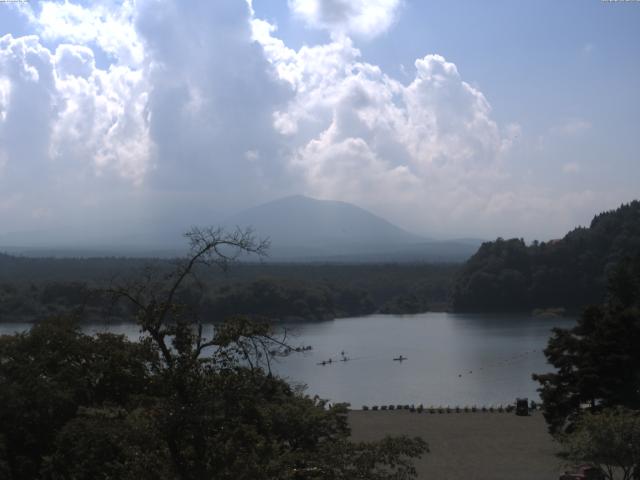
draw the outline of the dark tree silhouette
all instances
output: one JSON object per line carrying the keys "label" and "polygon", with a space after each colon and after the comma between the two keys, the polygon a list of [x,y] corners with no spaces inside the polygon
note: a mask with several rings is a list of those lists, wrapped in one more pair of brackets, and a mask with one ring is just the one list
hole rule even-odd
{"label": "dark tree silhouette", "polygon": [[555,329],[545,351],[548,361],[558,370],[554,373],[536,374],[532,377],[542,385],[539,390],[543,401],[543,411],[551,432],[558,433],[571,429],[583,411],[598,411],[604,408],[620,406],[640,410],[640,319],[640,255],[634,259],[626,259],[615,270],[610,279],[609,297],[605,305],[588,307],[574,328],[568,329]]}
{"label": "dark tree silhouette", "polygon": [[0,470],[9,480],[38,479],[92,479],[96,478],[201,480],[206,479],[341,479],[364,478],[378,480],[416,478],[411,459],[428,451],[423,439],[389,438],[373,443],[351,443],[346,404],[329,406],[326,401],[306,396],[270,372],[271,356],[290,352],[291,346],[266,323],[236,316],[206,332],[204,326],[179,300],[188,282],[198,282],[199,269],[209,266],[227,267],[242,254],[264,254],[268,243],[256,240],[250,231],[237,231],[230,234],[214,229],[193,229],[189,234],[191,252],[170,271],[147,270],[144,277],[108,289],[114,299],[129,302],[142,331],[141,341],[135,344],[115,335],[86,336],[79,331],[77,323],[68,320],[43,322],[24,334],[0,338]]}
{"label": "dark tree silhouette", "polygon": [[561,239],[544,242],[534,242],[528,247],[522,239],[504,240],[500,238],[493,242],[486,242],[465,264],[457,277],[452,293],[452,307],[458,311],[522,311],[540,308],[562,307],[574,311],[579,311],[587,305],[605,301],[607,278],[611,271],[623,258],[640,254],[640,201],[636,200],[615,210],[596,215],[588,228],[576,228]]}

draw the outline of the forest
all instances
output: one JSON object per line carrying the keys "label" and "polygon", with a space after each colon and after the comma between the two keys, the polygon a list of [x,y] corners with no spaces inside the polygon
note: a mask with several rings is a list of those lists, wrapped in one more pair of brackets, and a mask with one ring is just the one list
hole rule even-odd
{"label": "forest", "polygon": [[269,357],[287,355],[291,348],[268,324],[237,315],[216,326],[194,325],[189,305],[180,302],[180,286],[193,277],[196,267],[226,266],[227,259],[219,253],[219,246],[232,244],[244,251],[263,253],[263,245],[248,234],[222,234],[211,229],[191,232],[191,255],[160,276],[150,275],[112,285],[110,292],[129,306],[143,334],[138,342],[130,342],[126,337],[103,332],[92,337],[81,332],[77,319],[71,314],[47,319],[23,334],[0,336],[0,478],[12,480],[174,479],[187,480],[206,479],[345,479],[411,480],[417,475],[411,460],[429,451],[425,441],[417,437],[388,437],[376,442],[351,442],[346,404],[335,404],[307,395],[271,373]]}
{"label": "forest", "polygon": [[[302,264],[250,263],[235,263],[227,272],[199,268],[197,277],[184,285],[180,292],[180,300],[190,306],[202,320],[217,322],[232,314],[258,315],[271,320],[319,320],[376,313],[415,313],[446,308],[452,280],[459,264]],[[0,254],[0,321],[34,321],[72,310],[81,310],[84,321],[105,321],[114,322],[131,320],[131,312],[120,302],[114,302],[106,292],[112,284],[127,278],[137,278],[153,272],[160,274],[171,271],[176,261],[163,259],[99,258],[29,258]]]}
{"label": "forest", "polygon": [[[636,256],[640,250],[640,201],[633,201],[614,210],[596,215],[589,226],[576,228],[560,239],[526,244],[523,239],[501,239],[483,243],[477,252],[464,264],[444,263],[393,263],[383,264],[238,262],[226,272],[198,269],[196,277],[181,288],[181,302],[189,305],[200,319],[217,323],[232,314],[242,314],[276,320],[301,320],[312,321],[377,313],[404,314],[449,310],[463,312],[555,310],[578,314],[585,305],[601,303],[605,296],[607,279],[615,265],[628,256]],[[0,321],[34,321],[71,310],[81,310],[84,321],[129,321],[132,314],[121,302],[114,302],[106,292],[113,283],[123,279],[171,271],[177,260],[106,257],[102,258],[32,258],[0,254]]]}
{"label": "forest", "polygon": [[482,244],[477,253],[468,260],[458,274],[452,291],[451,308],[456,311],[528,311],[538,309],[560,308],[570,312],[579,312],[585,305],[601,303],[605,299],[607,279],[616,265],[627,257],[636,256],[640,251],[640,202],[636,200],[617,209],[596,215],[588,227],[575,228],[561,239],[544,242],[533,241],[529,246],[521,239],[502,239]]}

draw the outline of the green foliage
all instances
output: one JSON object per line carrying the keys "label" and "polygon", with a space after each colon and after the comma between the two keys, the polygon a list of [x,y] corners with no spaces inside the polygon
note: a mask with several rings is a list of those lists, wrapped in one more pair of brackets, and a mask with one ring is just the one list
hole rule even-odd
{"label": "green foliage", "polygon": [[219,288],[215,295],[209,296],[204,307],[205,314],[210,318],[223,319],[234,314],[239,314],[277,319],[296,319],[317,320],[330,319],[342,316],[368,314],[374,312],[375,308],[370,298],[365,291],[350,287],[332,288],[327,285],[296,281],[262,278],[246,284],[238,284]]}
{"label": "green foliage", "polygon": [[[427,448],[422,440],[401,438],[370,444],[350,444],[345,405],[328,406],[326,402],[296,393],[283,381],[257,367],[243,366],[241,350],[268,331],[266,326],[238,320],[221,327],[215,338],[215,354],[205,358],[197,357],[192,347],[175,345],[173,367],[161,361],[161,353],[147,342],[133,343],[112,335],[87,336],[80,333],[73,322],[58,319],[38,324],[29,333],[1,337],[0,349],[0,471],[11,472],[1,477],[14,480],[33,479],[181,478],[187,479],[368,478],[412,478],[414,470],[408,460],[423,453]],[[176,330],[177,337],[191,338],[191,329],[185,325]],[[258,358],[252,354],[246,358],[257,364]]]}
{"label": "green foliage", "polygon": [[26,333],[0,337],[0,473],[9,480],[169,479],[192,480],[343,479],[352,478],[408,480],[416,476],[411,460],[427,451],[426,443],[418,438],[389,438],[373,443],[351,443],[346,404],[329,406],[325,401],[303,395],[269,371],[270,353],[288,351],[290,347],[274,337],[269,325],[238,316],[214,327],[208,337],[203,326],[193,322],[192,309],[179,303],[182,287],[198,265],[218,265],[225,268],[232,255],[226,249],[260,253],[264,244],[255,242],[249,232],[238,231],[230,234],[210,229],[190,232],[191,255],[158,280],[151,275],[112,289],[110,293],[128,302],[144,334],[140,342],[133,343],[120,336],[101,334],[94,337],[80,333],[76,321],[60,318],[40,323]]}
{"label": "green foliage", "polygon": [[33,328],[29,333],[0,337],[0,434],[5,440],[3,460],[12,468],[14,478],[36,478],[44,456],[50,452],[57,433],[65,424],[75,417],[80,406],[110,403],[127,405],[134,396],[147,394],[152,387],[151,370],[155,358],[147,343],[129,343],[121,336],[102,334],[96,337],[89,337],[80,333],[74,320],[56,319],[43,322]]}
{"label": "green foliage", "polygon": [[45,479],[60,480],[72,478],[77,480],[112,479],[132,480],[149,478],[167,480],[172,479],[170,465],[165,461],[168,456],[166,447],[157,435],[153,419],[146,410],[140,408],[129,412],[120,407],[86,408],[81,407],[75,417],[65,424],[56,436],[51,455],[44,458],[41,477]]}
{"label": "green foliage", "polygon": [[636,411],[617,408],[611,408],[598,413],[587,413],[581,417],[574,432],[561,438],[566,457],[575,462],[587,462],[601,471],[607,479],[621,478],[623,480],[630,480],[640,475],[640,414]]}
{"label": "green foliage", "polygon": [[[223,276],[214,274],[208,269],[196,267],[198,279],[183,282],[175,300],[187,305],[202,318],[212,322],[221,321],[230,314],[258,315],[273,320],[304,320],[309,321],[370,314],[377,312],[394,314],[415,313],[445,308],[449,299],[450,283],[459,266],[444,264],[273,264],[237,264]],[[170,274],[174,265],[173,261],[157,259],[149,261],[151,269],[138,259],[104,258],[75,259],[23,258],[0,254],[0,322],[15,321],[34,321],[75,310],[83,322],[134,321],[133,311],[123,302],[113,303],[111,298],[100,293],[113,284],[114,279],[146,275],[152,270],[156,277]]]}
{"label": "green foliage", "polygon": [[455,283],[452,296],[452,307],[458,311],[519,311],[541,308],[563,307],[574,310],[580,309],[586,305],[603,301],[606,293],[606,280],[612,268],[627,256],[636,256],[640,251],[640,201],[634,201],[615,210],[596,215],[589,228],[578,228],[568,233],[563,239],[540,243],[534,242],[528,246],[520,239],[504,240],[500,238],[493,242],[484,243],[473,257],[466,262]]}
{"label": "green foliage", "polygon": [[622,262],[613,272],[610,283],[610,294],[606,304],[587,308],[575,327],[571,329],[555,329],[545,351],[548,361],[558,370],[554,373],[538,374],[532,377],[542,385],[539,390],[543,401],[543,411],[551,432],[556,433],[572,427],[585,408],[595,411],[608,407],[623,406],[633,409],[640,409],[640,324],[640,257]]}

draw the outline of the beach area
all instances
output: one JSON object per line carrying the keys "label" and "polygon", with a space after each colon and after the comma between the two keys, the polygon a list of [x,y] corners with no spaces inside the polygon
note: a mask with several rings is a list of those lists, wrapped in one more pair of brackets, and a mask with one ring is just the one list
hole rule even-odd
{"label": "beach area", "polygon": [[456,480],[555,480],[567,469],[564,461],[557,456],[559,446],[548,433],[542,413],[534,410],[530,416],[517,416],[513,413],[482,412],[468,413],[413,413],[406,410],[388,411],[350,411],[349,416],[353,440],[358,441],[378,440],[386,435],[398,435],[419,436],[428,442],[430,451],[415,462],[419,479]]}

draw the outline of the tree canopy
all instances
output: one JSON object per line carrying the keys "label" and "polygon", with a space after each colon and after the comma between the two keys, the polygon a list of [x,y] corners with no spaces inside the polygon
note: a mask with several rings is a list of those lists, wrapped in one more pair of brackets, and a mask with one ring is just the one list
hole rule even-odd
{"label": "tree canopy", "polygon": [[558,371],[551,373],[533,375],[541,385],[539,390],[543,401],[544,414],[552,434],[571,429],[584,410],[598,411],[608,407],[626,407],[632,409],[640,409],[640,323],[640,256],[622,261],[614,270],[610,278],[608,299],[603,305],[588,307],[572,329],[555,329],[544,352],[548,360]]}
{"label": "tree canopy", "polygon": [[192,230],[190,237],[192,252],[168,275],[147,277],[111,287],[110,294],[130,302],[141,328],[140,342],[128,342],[124,337],[110,334],[86,335],[80,331],[77,319],[57,318],[40,323],[25,333],[0,338],[0,473],[9,480],[58,479],[237,479],[408,479],[416,477],[411,460],[428,450],[424,440],[396,437],[369,444],[350,442],[346,404],[331,405],[316,397],[309,397],[270,372],[270,356],[285,354],[290,348],[267,324],[238,316],[214,327],[200,325],[191,310],[178,302],[181,284],[193,276],[195,265],[216,265],[226,268],[237,252],[261,253],[265,247],[248,232],[225,233],[219,230]]}
{"label": "tree canopy", "polygon": [[640,412],[619,408],[610,408],[597,413],[589,412],[582,416],[578,422],[575,431],[569,435],[562,437],[563,453],[571,460],[577,462],[587,462],[599,470],[607,480],[628,480],[640,478]]}
{"label": "tree canopy", "polygon": [[452,294],[452,307],[458,311],[521,311],[539,308],[562,307],[577,311],[589,304],[601,303],[605,298],[608,275],[623,258],[640,254],[640,201],[636,200],[617,209],[596,215],[588,228],[576,228],[561,239],[545,242],[534,242],[528,246],[522,239],[499,240],[483,243],[478,252],[467,261],[457,277]]}
{"label": "tree canopy", "polygon": [[[313,321],[371,314],[376,312],[389,313],[416,313],[445,308],[449,298],[450,285],[459,265],[447,264],[284,264],[252,261],[239,263],[222,275],[214,269],[196,268],[198,281],[191,280],[182,285],[179,301],[190,306],[208,321],[216,322],[231,314],[267,317],[274,321]],[[101,293],[118,278],[141,278],[152,267],[156,276],[169,275],[175,264],[173,260],[122,258],[39,258],[14,257],[0,254],[0,322],[35,322],[45,317],[65,314],[72,310],[82,310],[80,320],[84,323],[111,321],[118,322],[133,320],[134,313],[123,304],[113,305],[108,297]]]}

